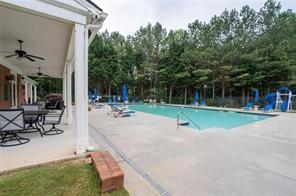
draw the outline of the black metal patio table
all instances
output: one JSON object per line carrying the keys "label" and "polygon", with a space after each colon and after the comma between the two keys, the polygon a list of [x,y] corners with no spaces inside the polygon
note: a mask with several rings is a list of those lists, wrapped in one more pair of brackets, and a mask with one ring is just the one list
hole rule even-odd
{"label": "black metal patio table", "polygon": [[33,111],[28,110],[26,111],[24,111],[24,116],[38,116],[36,121],[35,123],[36,127],[34,127],[31,125],[28,127],[36,128],[41,134],[42,137],[42,134],[40,130],[40,127],[43,131],[43,132],[45,131],[44,127],[40,124],[40,121],[42,121],[42,119],[44,116],[45,115],[49,113],[49,111],[47,110],[31,110]]}

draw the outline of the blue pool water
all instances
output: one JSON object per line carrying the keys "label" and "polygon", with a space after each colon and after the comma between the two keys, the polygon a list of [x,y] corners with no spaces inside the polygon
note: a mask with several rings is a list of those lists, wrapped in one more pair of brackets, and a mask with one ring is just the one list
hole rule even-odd
{"label": "blue pool water", "polygon": [[[201,109],[189,108],[177,107],[173,106],[155,105],[151,105],[145,104],[143,105],[133,105],[129,106],[129,109],[162,116],[169,117],[175,119],[177,118],[177,113],[180,111],[184,112],[187,116],[195,122],[202,130],[214,127],[229,129],[233,128],[250,123],[270,118],[270,116],[264,115],[259,115],[242,113],[234,112],[221,111]],[[181,121],[189,121],[184,115],[180,115]],[[197,128],[193,123],[189,123],[189,127],[193,128]]]}

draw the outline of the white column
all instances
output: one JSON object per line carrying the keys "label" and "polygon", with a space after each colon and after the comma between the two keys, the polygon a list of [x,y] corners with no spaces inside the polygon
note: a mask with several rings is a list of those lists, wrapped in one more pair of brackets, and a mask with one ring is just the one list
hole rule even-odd
{"label": "white column", "polygon": [[25,99],[26,105],[28,102],[28,84],[26,80],[25,82]]}
{"label": "white column", "polygon": [[84,116],[85,118],[85,124],[84,124],[86,132],[84,132],[85,134],[86,145],[86,149],[88,149],[90,145],[89,143],[89,139],[88,120],[88,97],[89,99],[88,92],[88,46],[89,48],[88,39],[89,39],[88,28],[85,28],[84,33],[84,73],[85,77],[84,84],[84,93],[85,109],[86,115]]}
{"label": "white column", "polygon": [[[66,70],[67,64],[66,62],[65,67],[63,74],[63,90],[62,88],[63,92],[63,97],[64,105],[66,105],[66,108],[67,108],[67,75]],[[65,114],[66,116],[66,120],[65,124],[68,124],[68,114],[67,109],[66,110]]]}
{"label": "white column", "polygon": [[30,85],[30,104],[34,103],[33,102],[33,88],[32,90],[33,85],[31,83]]}
{"label": "white column", "polygon": [[70,64],[67,64],[67,71],[66,78],[66,82],[67,88],[66,86],[67,92],[67,96],[65,97],[67,97],[66,101],[67,117],[67,124],[72,124],[72,64],[68,63]]}
{"label": "white column", "polygon": [[86,148],[88,144],[88,123],[85,116],[89,115],[88,114],[87,107],[88,107],[86,97],[87,99],[87,89],[85,88],[87,81],[86,73],[85,73],[88,68],[85,60],[85,50],[88,50],[85,47],[85,38],[84,36],[85,26],[80,24],[75,24],[75,81],[75,95],[76,125],[76,154],[80,154],[86,152]]}
{"label": "white column", "polygon": [[34,88],[34,102],[37,102],[37,85],[35,85]]}
{"label": "white column", "polygon": [[[64,71],[63,76],[63,90],[62,88],[63,92],[63,99],[65,103],[66,101],[67,97],[66,99],[67,93],[67,86],[66,82],[67,80],[66,75],[66,71]],[[67,66],[67,64],[64,65]]]}

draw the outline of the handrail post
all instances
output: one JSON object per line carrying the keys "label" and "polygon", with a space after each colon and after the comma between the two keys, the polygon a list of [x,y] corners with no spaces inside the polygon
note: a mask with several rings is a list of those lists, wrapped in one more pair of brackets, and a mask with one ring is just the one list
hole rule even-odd
{"label": "handrail post", "polygon": [[182,111],[178,111],[177,116],[177,127],[179,130],[179,119],[181,114],[182,114],[190,121],[200,130],[202,129],[190,118],[183,112]]}

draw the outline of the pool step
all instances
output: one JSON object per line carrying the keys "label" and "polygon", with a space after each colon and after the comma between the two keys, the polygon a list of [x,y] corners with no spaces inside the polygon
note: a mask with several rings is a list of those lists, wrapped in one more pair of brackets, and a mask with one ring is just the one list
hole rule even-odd
{"label": "pool step", "polygon": [[181,122],[177,125],[184,126],[189,126],[189,122],[187,121],[183,122]]}

